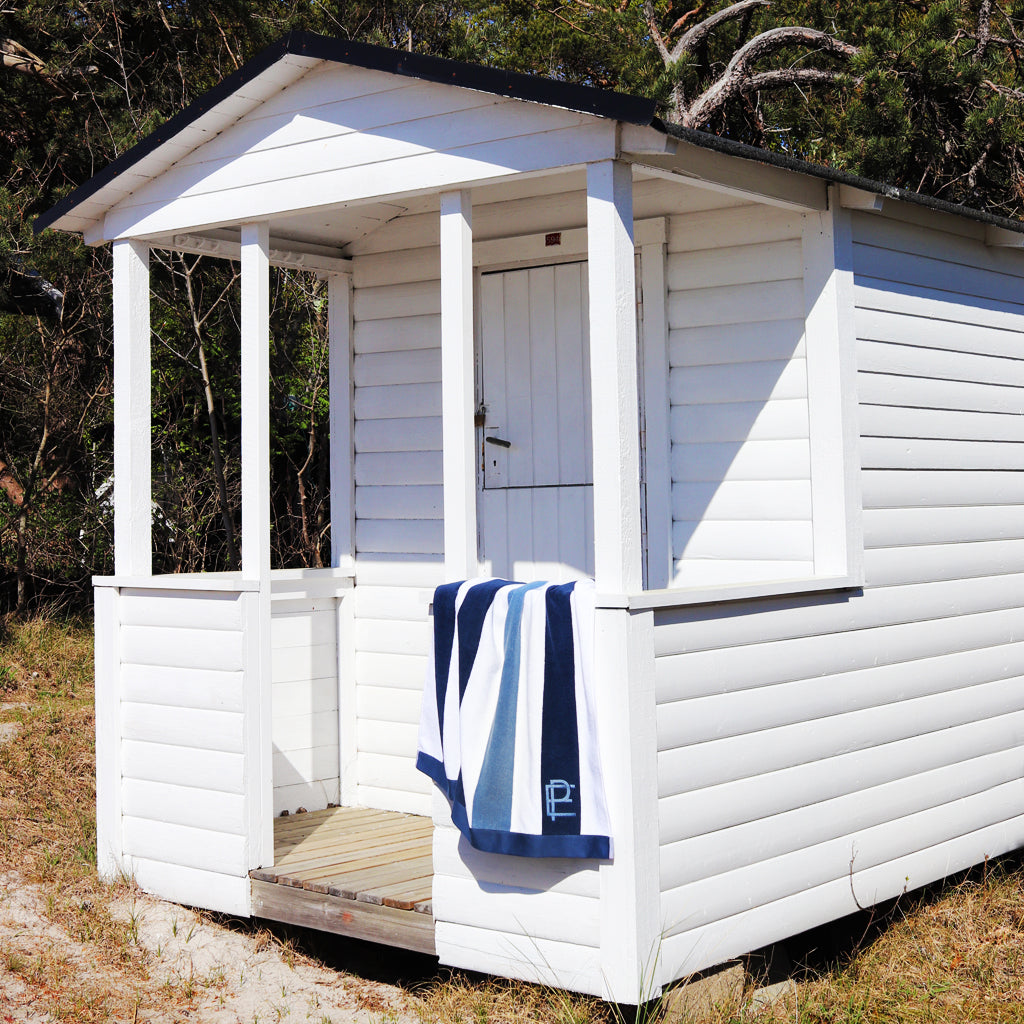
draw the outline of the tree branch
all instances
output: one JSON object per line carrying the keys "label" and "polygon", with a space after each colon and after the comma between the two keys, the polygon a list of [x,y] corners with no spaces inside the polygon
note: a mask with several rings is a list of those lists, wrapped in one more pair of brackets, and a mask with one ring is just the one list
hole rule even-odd
{"label": "tree branch", "polygon": [[644,16],[649,30],[657,48],[667,67],[671,63],[671,57],[666,42],[659,29],[657,22],[652,0],[644,0],[643,7]]}
{"label": "tree branch", "polygon": [[788,68],[759,73],[748,78],[739,85],[738,91],[744,95],[792,85],[800,86],[825,85],[834,84],[842,72],[832,70],[805,68]]}
{"label": "tree branch", "polygon": [[[66,98],[72,95],[61,80],[69,76],[68,72],[53,72],[43,60],[16,41],[8,38],[0,38],[0,65],[25,74],[41,79]],[[98,68],[91,66],[74,70],[69,74],[92,74],[97,72]]]}
{"label": "tree branch", "polygon": [[[745,91],[743,84],[751,79],[749,68],[752,63],[781,49],[795,45],[816,46],[820,52],[848,57],[856,55],[858,48],[821,31],[805,27],[789,26],[769,30],[760,34],[738,50],[719,79],[691,104],[682,117],[682,124],[687,127],[695,127],[707,121],[719,111],[726,102]],[[769,76],[776,73],[764,72]],[[793,69],[804,71],[812,69]]]}
{"label": "tree branch", "polygon": [[685,33],[678,41],[668,55],[668,62],[677,63],[684,53],[691,53],[701,44],[716,27],[731,20],[743,17],[747,12],[759,7],[770,7],[770,0],[741,0],[703,20]]}
{"label": "tree branch", "polygon": [[989,80],[984,80],[982,84],[998,94],[1014,100],[1024,102],[1024,91],[999,85]]}
{"label": "tree branch", "polygon": [[991,22],[992,0],[980,0],[977,27],[977,40],[975,49],[972,55],[972,64],[977,65],[984,59],[991,37]]}

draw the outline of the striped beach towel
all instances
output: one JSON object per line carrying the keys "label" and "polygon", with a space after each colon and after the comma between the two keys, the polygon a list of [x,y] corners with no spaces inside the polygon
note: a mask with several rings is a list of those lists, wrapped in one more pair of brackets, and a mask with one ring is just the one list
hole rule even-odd
{"label": "striped beach towel", "polygon": [[534,857],[611,858],[612,850],[597,738],[594,696],[591,689],[594,604],[592,581],[558,585],[486,579],[443,585],[435,591],[433,645],[421,716],[417,767],[438,785],[452,804],[452,820],[475,848],[485,851]]}

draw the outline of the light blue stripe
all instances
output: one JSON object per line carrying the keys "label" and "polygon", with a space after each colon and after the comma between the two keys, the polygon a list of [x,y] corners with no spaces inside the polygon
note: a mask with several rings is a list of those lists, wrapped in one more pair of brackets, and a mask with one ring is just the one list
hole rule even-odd
{"label": "light blue stripe", "polygon": [[499,692],[493,721],[473,801],[473,828],[506,831],[511,829],[511,819],[518,695],[521,649],[521,624],[526,592],[545,585],[541,582],[534,582],[517,588],[510,593],[504,633],[504,656]]}

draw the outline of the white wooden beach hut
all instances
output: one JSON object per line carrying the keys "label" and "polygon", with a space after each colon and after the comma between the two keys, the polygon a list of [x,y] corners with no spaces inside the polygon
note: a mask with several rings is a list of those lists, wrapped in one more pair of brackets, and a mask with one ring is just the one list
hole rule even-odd
{"label": "white wooden beach hut", "polygon": [[[433,952],[446,964],[550,982],[632,1004],[683,976],[1024,844],[1024,337],[1023,226],[660,123],[646,100],[297,33],[276,44],[55,207],[39,221],[114,249],[116,575],[96,582],[98,855],[103,876],[129,871],[144,889],[189,904],[303,924]],[[615,847],[611,861],[535,860],[479,853],[465,845],[413,759],[434,585],[489,573],[527,580],[594,576],[599,731]],[[242,570],[235,575],[152,576],[150,534],[148,251],[155,246],[242,260]],[[316,269],[331,282],[332,569],[274,572],[268,538],[268,268],[274,263]]]}

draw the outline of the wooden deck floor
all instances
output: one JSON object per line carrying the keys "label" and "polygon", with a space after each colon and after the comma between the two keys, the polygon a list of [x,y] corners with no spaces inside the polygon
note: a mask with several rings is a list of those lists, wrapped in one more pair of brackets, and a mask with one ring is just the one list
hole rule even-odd
{"label": "wooden deck floor", "polygon": [[433,920],[431,913],[432,865],[432,823],[429,818],[360,808],[334,808],[275,819],[274,867],[251,871],[255,915],[261,917],[429,953],[434,953]]}

